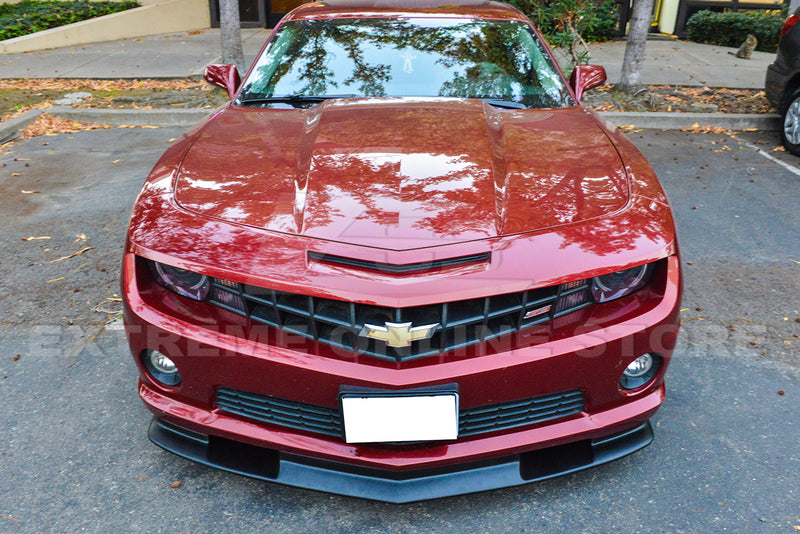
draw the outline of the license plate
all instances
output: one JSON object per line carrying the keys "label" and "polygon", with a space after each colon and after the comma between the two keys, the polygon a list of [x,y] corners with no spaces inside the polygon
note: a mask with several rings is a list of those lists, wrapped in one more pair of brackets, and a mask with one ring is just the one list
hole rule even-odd
{"label": "license plate", "polygon": [[402,442],[411,441],[451,440],[457,438],[458,430],[458,395],[454,393],[445,394],[392,396],[346,395],[342,396],[341,401],[346,443]]}

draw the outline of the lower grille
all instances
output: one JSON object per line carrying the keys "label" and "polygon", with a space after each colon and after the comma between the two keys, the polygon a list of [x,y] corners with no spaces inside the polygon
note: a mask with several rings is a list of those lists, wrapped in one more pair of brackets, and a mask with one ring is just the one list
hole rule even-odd
{"label": "lower grille", "polygon": [[[579,390],[571,390],[525,399],[459,410],[459,436],[470,436],[510,429],[539,423],[580,413],[585,409],[583,393]],[[225,412],[242,416],[270,424],[311,432],[333,436],[342,436],[342,418],[338,409],[317,406],[289,400],[222,387],[217,390],[216,407]]]}
{"label": "lower grille", "polygon": [[267,396],[222,387],[218,389],[216,399],[217,408],[225,411],[272,424],[307,431],[331,435],[342,435],[342,429],[341,417],[338,411],[329,408]]}

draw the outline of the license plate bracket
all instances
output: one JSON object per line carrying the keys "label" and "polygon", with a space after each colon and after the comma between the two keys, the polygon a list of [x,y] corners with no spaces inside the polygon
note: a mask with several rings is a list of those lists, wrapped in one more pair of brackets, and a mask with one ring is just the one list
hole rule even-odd
{"label": "license plate bracket", "polygon": [[458,413],[459,399],[457,384],[449,384],[444,386],[406,390],[380,390],[367,388],[343,387],[340,392],[339,399],[342,417],[344,438],[347,443],[374,443],[452,440],[458,437]]}

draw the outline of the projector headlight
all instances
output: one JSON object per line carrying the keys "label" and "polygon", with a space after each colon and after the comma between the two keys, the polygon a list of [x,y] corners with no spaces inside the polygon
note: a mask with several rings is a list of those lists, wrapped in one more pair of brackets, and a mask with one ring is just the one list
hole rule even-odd
{"label": "projector headlight", "polygon": [[632,293],[640,289],[646,285],[650,278],[653,268],[653,264],[651,263],[619,271],[605,275],[592,278],[591,289],[592,296],[595,302],[602,303],[617,299]]}

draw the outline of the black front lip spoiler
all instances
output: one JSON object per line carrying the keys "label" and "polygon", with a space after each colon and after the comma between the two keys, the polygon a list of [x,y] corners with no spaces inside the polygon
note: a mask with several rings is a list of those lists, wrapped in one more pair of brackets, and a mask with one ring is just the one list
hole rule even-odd
{"label": "black front lip spoiler", "polygon": [[242,475],[292,486],[393,503],[405,503],[519,485],[563,475],[612,461],[634,452],[650,444],[654,437],[649,422],[603,438],[582,441],[535,451],[493,461],[454,466],[443,469],[394,473],[294,455],[194,432],[158,418],[154,418],[147,433],[151,441],[166,450],[200,463]]}

